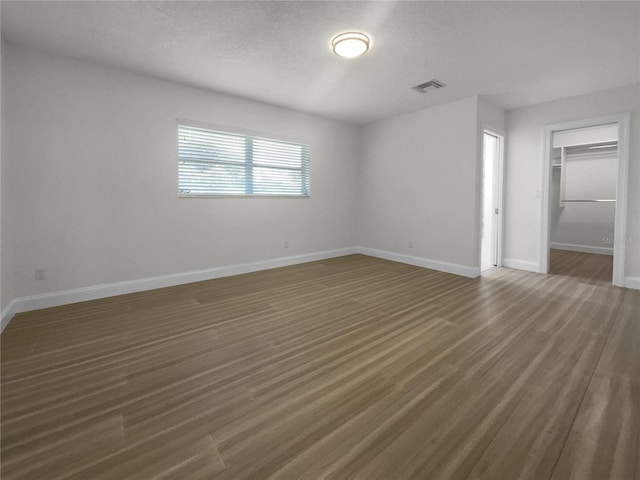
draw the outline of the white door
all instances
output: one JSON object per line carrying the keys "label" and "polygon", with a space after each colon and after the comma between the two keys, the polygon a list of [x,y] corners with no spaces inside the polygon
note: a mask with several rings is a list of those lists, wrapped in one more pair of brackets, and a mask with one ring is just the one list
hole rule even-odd
{"label": "white door", "polygon": [[482,178],[483,192],[482,223],[481,246],[481,272],[497,265],[498,236],[497,233],[497,219],[499,211],[498,202],[498,183],[499,141],[498,137],[485,131],[483,139],[483,180]]}

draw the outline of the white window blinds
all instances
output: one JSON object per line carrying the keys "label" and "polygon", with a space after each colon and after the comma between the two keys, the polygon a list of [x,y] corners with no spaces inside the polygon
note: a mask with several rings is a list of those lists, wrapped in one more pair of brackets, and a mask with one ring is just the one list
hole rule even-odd
{"label": "white window blinds", "polygon": [[261,196],[309,196],[309,147],[306,145],[271,139],[213,130],[201,127],[178,124],[179,192],[182,196],[222,196],[226,195]]}

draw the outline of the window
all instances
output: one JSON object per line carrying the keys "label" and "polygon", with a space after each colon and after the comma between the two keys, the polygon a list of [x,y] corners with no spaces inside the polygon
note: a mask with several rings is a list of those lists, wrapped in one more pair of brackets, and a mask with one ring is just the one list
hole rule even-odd
{"label": "window", "polygon": [[285,141],[220,131],[179,123],[178,128],[179,190],[180,196],[222,196],[226,195],[257,196],[309,196],[309,146]]}

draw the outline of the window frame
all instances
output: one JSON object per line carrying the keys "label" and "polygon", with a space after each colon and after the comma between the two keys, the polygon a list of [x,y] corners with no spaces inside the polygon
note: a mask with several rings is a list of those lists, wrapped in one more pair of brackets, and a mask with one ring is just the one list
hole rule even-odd
{"label": "window frame", "polygon": [[[176,121],[176,142],[177,178],[178,198],[260,198],[289,199],[307,199],[311,197],[310,162],[311,152],[310,142],[296,138],[270,133],[236,127],[212,124],[206,122],[196,121],[179,118]],[[307,147],[307,160],[306,165],[302,164],[300,170],[306,181],[307,193],[288,194],[284,193],[265,194],[263,193],[238,193],[228,194],[220,193],[216,194],[212,193],[186,193],[181,191],[180,186],[180,157],[179,153],[180,143],[180,126],[191,127],[209,130],[219,133],[233,135],[238,135],[255,139],[295,144]],[[245,168],[253,168],[253,156],[250,163],[245,159]],[[245,192],[252,187],[245,184]]]}

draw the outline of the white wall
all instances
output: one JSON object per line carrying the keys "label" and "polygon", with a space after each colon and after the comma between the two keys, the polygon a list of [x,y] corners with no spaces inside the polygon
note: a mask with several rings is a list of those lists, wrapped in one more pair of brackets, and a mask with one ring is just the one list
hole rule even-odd
{"label": "white wall", "polygon": [[[507,115],[479,96],[381,121],[361,129],[309,115],[16,46],[3,44],[2,67],[3,115],[1,197],[2,231],[2,307],[16,297],[361,245],[367,247],[473,268],[479,267],[480,172],[482,128],[507,133],[505,257],[526,262],[537,262],[539,199],[542,132],[544,124],[632,110],[627,260],[626,276],[640,276],[640,154],[639,87],[633,86],[509,111]],[[176,117],[303,139],[311,144],[311,199],[181,199],[177,198]],[[47,268],[48,280],[35,282],[34,269]],[[290,241],[291,249],[284,250],[283,241]]]}
{"label": "white wall", "polygon": [[[359,244],[371,248],[469,267],[479,267],[478,225],[479,205],[479,160],[478,97],[471,97],[455,102],[387,119],[362,128],[359,199]],[[409,248],[409,241],[413,241],[413,248]]]}
{"label": "white wall", "polygon": [[478,117],[481,123],[482,130],[490,130],[496,133],[504,135],[506,132],[506,111],[492,104],[485,96],[478,96]]}
{"label": "white wall", "polygon": [[[200,90],[128,72],[5,44],[2,57],[3,117],[2,144],[2,290],[2,307],[16,297],[107,283],[354,246],[356,241],[354,221],[358,131],[355,127],[259,103]],[[311,144],[311,199],[262,199],[258,198],[194,199],[177,197],[176,117],[298,138]],[[48,280],[34,281],[34,269],[47,268]],[[288,251],[283,248],[284,240],[291,242]]]}
{"label": "white wall", "polygon": [[[607,202],[589,203],[565,202],[560,207],[560,169],[554,168],[552,173],[551,184],[550,209],[550,226],[551,248],[558,248],[596,253],[613,255],[613,249],[609,240],[614,238],[615,204]],[[593,192],[592,188],[585,187],[597,183],[598,188],[614,193],[603,195],[597,195],[598,198],[615,198],[617,168],[613,167],[617,164],[617,155],[608,157],[592,158],[584,160],[577,159],[569,161],[576,163],[572,167],[570,175],[574,177],[575,183],[580,183],[587,192]],[[584,195],[571,195],[570,198],[596,198],[592,193],[588,193]],[[595,247],[586,250],[582,247]]]}
{"label": "white wall", "polygon": [[507,142],[505,232],[505,257],[524,262],[538,263],[540,198],[536,198],[536,190],[541,189],[541,163],[544,125],[623,112],[631,112],[631,119],[627,227],[625,275],[629,277],[640,277],[640,86],[635,85],[626,87],[573,97],[551,102],[507,111]]}

